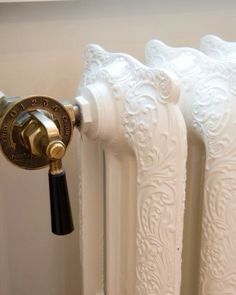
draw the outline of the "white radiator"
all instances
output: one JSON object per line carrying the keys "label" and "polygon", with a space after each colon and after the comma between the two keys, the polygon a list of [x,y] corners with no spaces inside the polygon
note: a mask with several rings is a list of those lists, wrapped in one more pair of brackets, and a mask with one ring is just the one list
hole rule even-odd
{"label": "white radiator", "polygon": [[236,200],[235,196],[236,182],[236,149],[235,133],[236,115],[236,66],[233,57],[236,52],[234,43],[227,43],[213,36],[206,36],[201,43],[202,52],[191,48],[172,48],[157,40],[150,41],[146,47],[146,66],[128,55],[108,53],[96,45],[89,46],[86,51],[86,69],[80,87],[78,101],[81,106],[83,117],[82,133],[88,137],[83,139],[79,158],[81,169],[80,181],[81,227],[81,261],[83,269],[83,295],[97,294],[118,295],[236,295]]}

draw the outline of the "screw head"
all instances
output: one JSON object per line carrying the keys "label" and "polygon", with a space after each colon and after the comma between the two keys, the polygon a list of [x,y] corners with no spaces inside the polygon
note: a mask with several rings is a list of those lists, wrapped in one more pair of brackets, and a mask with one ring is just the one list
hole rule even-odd
{"label": "screw head", "polygon": [[49,144],[46,151],[48,157],[52,160],[58,160],[62,159],[65,154],[66,148],[65,149],[65,144],[61,141],[54,141],[50,143]]}

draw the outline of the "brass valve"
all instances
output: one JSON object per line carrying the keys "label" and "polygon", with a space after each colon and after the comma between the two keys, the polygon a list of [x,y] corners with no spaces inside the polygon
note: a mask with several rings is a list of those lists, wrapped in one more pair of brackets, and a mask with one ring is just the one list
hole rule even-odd
{"label": "brass valve", "polygon": [[79,125],[80,119],[79,107],[71,105],[64,105],[57,100],[53,98],[45,96],[33,96],[21,99],[22,98],[7,97],[0,94],[0,143],[2,151],[6,158],[14,164],[25,169],[39,169],[49,165],[49,183],[52,232],[58,235],[62,235],[67,234],[73,231],[73,224],[65,173],[61,162],[71,138],[74,126]]}

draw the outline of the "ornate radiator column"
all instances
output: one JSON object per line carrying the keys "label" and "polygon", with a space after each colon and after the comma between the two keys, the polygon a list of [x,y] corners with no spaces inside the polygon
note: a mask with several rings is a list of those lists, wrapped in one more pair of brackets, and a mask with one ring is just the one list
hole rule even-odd
{"label": "ornate radiator column", "polygon": [[236,62],[236,42],[231,42],[225,41],[218,37],[213,35],[207,35],[202,38],[201,37],[200,46],[200,50],[210,57],[215,59],[215,60],[232,62]]}
{"label": "ornate radiator column", "polygon": [[88,138],[100,140],[105,151],[106,197],[105,205],[106,217],[105,244],[106,254],[106,274],[105,283],[107,295],[154,295],[180,295],[183,218],[185,195],[185,177],[186,143],[185,124],[177,104],[179,92],[178,88],[171,76],[164,71],[159,71],[146,67],[128,55],[108,53],[98,46],[92,44],[86,50],[87,66],[80,89],[80,94],[84,100],[83,106],[87,112],[82,125],[82,131]]}
{"label": "ornate radiator column", "polygon": [[[195,223],[196,233],[191,234],[190,238],[195,240],[197,246],[201,243],[200,266],[200,279],[199,290],[193,293],[197,288],[197,283],[192,275],[198,273],[198,266],[191,257],[190,243],[187,239],[186,250],[189,256],[185,260],[184,266],[183,295],[198,294],[205,295],[234,294],[236,289],[236,214],[236,200],[235,196],[236,182],[236,148],[235,125],[236,103],[236,64],[232,63],[214,61],[198,51],[190,48],[171,48],[158,41],[151,41],[147,46],[147,63],[153,67],[172,70],[179,77],[181,88],[180,105],[186,119],[190,142],[192,138],[199,139],[204,143],[206,157],[204,174],[199,171],[188,172],[188,176],[187,203],[193,199],[195,203],[197,196],[201,197],[201,193],[197,194],[188,194],[193,191],[192,186],[195,182],[194,176],[198,175],[198,180],[204,175],[204,196],[203,200],[201,217],[195,220],[202,220],[201,235],[198,235],[198,230]],[[190,206],[186,209],[192,213],[194,209]],[[198,185],[202,187],[203,183],[199,181]],[[191,215],[187,221],[191,222]],[[192,281],[192,285],[187,284]]]}

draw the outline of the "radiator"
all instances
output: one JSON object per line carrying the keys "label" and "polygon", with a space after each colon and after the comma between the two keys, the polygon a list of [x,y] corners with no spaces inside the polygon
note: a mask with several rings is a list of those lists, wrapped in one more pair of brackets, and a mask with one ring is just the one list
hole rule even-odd
{"label": "radiator", "polygon": [[132,295],[221,295],[236,294],[236,202],[234,197],[236,185],[235,119],[236,99],[236,66],[234,60],[236,52],[235,43],[226,42],[214,36],[206,36],[201,41],[201,50],[190,48],[172,48],[157,40],[150,41],[146,47],[146,66],[127,54],[110,53],[96,45],[90,45],[86,50],[86,69],[83,75],[76,99],[81,107],[83,118],[81,147],[79,151],[80,173],[79,179],[80,189],[80,202],[81,262],[83,270],[83,294]]}

